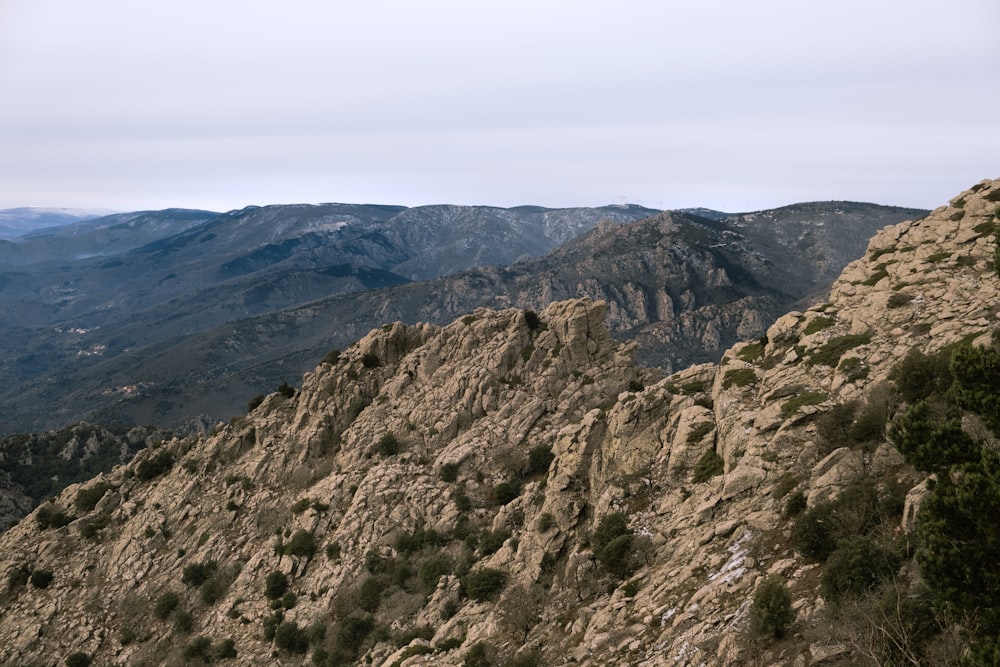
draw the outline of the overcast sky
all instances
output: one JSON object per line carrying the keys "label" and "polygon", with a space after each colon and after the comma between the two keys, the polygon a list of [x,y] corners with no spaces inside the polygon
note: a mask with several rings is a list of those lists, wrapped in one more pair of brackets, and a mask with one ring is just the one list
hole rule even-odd
{"label": "overcast sky", "polygon": [[566,206],[632,202],[655,208],[702,206],[731,211],[753,210],[801,201],[843,199],[932,208],[982,179],[1000,177],[1000,4],[995,0],[763,0],[471,1],[197,0],[0,0],[0,206],[98,207],[125,210],[179,207],[227,210],[254,204],[330,201],[414,205],[435,203]]}

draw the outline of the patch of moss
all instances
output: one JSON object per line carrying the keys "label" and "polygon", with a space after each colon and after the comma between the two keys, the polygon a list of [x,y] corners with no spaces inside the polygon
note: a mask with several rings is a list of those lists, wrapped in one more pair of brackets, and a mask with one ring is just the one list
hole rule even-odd
{"label": "patch of moss", "polygon": [[871,339],[871,334],[849,334],[832,338],[809,355],[809,364],[814,365],[818,364],[836,368],[843,354],[856,347],[869,343]]}
{"label": "patch of moss", "polygon": [[818,316],[811,320],[804,330],[804,335],[810,335],[834,325],[836,321],[832,318],[823,316]]}
{"label": "patch of moss", "polygon": [[725,375],[723,381],[723,388],[727,389],[733,386],[736,386],[741,388],[756,383],[757,379],[756,373],[750,368],[742,368],[728,371]]}
{"label": "patch of moss", "polygon": [[764,353],[764,344],[759,341],[755,341],[744,346],[737,355],[738,358],[748,363],[752,363],[762,357]]}

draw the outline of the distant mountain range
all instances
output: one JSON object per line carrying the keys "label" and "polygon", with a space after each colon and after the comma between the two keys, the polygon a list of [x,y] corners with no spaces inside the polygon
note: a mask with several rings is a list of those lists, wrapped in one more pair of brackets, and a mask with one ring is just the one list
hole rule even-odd
{"label": "distant mountain range", "polygon": [[62,226],[111,214],[111,210],[94,209],[47,208],[22,207],[9,209],[0,209],[0,239],[12,239],[37,230]]}
{"label": "distant mountain range", "polygon": [[668,370],[710,359],[735,340],[762,333],[771,317],[824,290],[847,262],[861,255],[870,234],[884,225],[924,215],[925,211],[830,201],[748,214],[660,212],[635,206],[566,209],[441,206],[416,207],[335,204],[252,207],[227,213],[176,209],[118,214],[28,233],[0,244],[0,386],[0,434],[62,427],[79,419],[183,428],[196,420],[205,425],[244,411],[247,399],[285,382],[294,383],[332,348],[341,348],[388,321],[446,321],[478,307],[516,305],[540,310],[553,300],[584,296],[608,301],[611,331],[638,340],[640,359]]}

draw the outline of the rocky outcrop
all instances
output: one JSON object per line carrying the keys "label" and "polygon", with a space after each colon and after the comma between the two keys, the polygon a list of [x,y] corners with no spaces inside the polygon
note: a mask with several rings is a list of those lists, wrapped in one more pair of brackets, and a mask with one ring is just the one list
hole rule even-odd
{"label": "rocky outcrop", "polygon": [[[888,445],[862,450],[832,445],[820,424],[838,406],[876,396],[894,365],[911,347],[932,351],[960,339],[989,342],[997,327],[996,210],[1000,182],[985,182],[921,221],[892,226],[874,237],[865,257],[850,265],[823,304],[779,317],[761,337],[731,347],[720,360],[663,377],[633,362],[634,344],[614,342],[607,329],[608,304],[585,298],[555,303],[540,311],[480,309],[445,326],[391,324],[372,332],[304,377],[300,391],[281,391],[206,437],[170,440],[98,479],[70,487],[0,538],[0,568],[11,584],[0,600],[0,662],[56,663],[79,650],[103,664],[162,664],[236,653],[238,664],[280,665],[348,661],[385,665],[461,665],[470,654],[505,657],[536,650],[546,664],[633,665],[831,664],[857,662],[856,647],[810,632],[824,622],[818,565],[800,556],[790,543],[786,498],[799,492],[810,507],[838,497],[864,473],[883,485],[917,488],[923,481]],[[762,646],[746,640],[744,632],[754,591],[769,574],[784,577],[793,594],[796,631],[780,644]],[[75,518],[65,525],[53,518],[72,509]]]}

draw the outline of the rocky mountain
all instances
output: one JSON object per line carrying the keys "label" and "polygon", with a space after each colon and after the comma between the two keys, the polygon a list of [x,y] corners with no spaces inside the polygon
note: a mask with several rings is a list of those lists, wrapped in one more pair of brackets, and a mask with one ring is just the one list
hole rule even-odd
{"label": "rocky mountain", "polygon": [[[551,301],[586,296],[609,303],[608,325],[614,337],[637,341],[640,361],[670,370],[711,361],[736,340],[761,335],[770,320],[826,290],[843,266],[862,254],[870,234],[888,224],[923,215],[924,211],[844,202],[824,202],[731,216],[720,221],[679,213],[665,213],[632,223],[605,222],[542,256],[503,266],[484,267],[432,280],[333,295],[183,336],[166,337],[165,332],[195,328],[212,306],[202,298],[138,312],[109,328],[63,332],[58,342],[50,335],[45,353],[24,350],[12,355],[18,371],[44,369],[47,377],[39,383],[8,382],[2,395],[8,409],[1,422],[44,428],[81,419],[99,422],[154,423],[180,428],[195,415],[205,415],[209,424],[241,412],[248,398],[296,379],[331,350],[351,343],[386,321],[446,323],[478,307],[544,309]],[[215,286],[213,298],[229,307],[225,289]],[[58,403],[58,409],[39,414],[36,405]],[[413,232],[415,245],[425,232]]]}
{"label": "rocky mountain", "polygon": [[996,471],[998,334],[1000,181],[984,181],[921,220],[886,227],[838,278],[824,303],[780,316],[760,337],[734,345],[717,360],[662,377],[632,360],[636,344],[615,342],[606,326],[610,305],[584,298],[553,303],[542,311],[479,309],[444,326],[392,324],[374,330],[303,377],[301,390],[284,387],[209,436],[177,438],[142,452],[131,463],[65,491],[1,536],[0,661],[11,664],[429,665],[812,665],[988,663],[1000,607],[996,541],[1000,486]]}
{"label": "rocky mountain", "polygon": [[[328,204],[316,205],[252,207],[224,214],[179,209],[119,214],[26,235],[13,242],[0,242],[0,349],[0,377],[9,397],[31,388],[65,386],[60,376],[67,372],[100,375],[108,362],[126,367],[150,345],[194,335],[229,322],[305,303],[319,298],[401,284],[474,267],[482,263],[503,264],[525,256],[541,254],[604,220],[633,221],[655,212],[635,206],[567,209],[431,206],[415,208]],[[60,427],[77,419],[64,414],[38,419],[7,414],[0,433]],[[139,380],[134,377],[116,385],[94,379],[74,386],[85,393],[115,397]]]}

